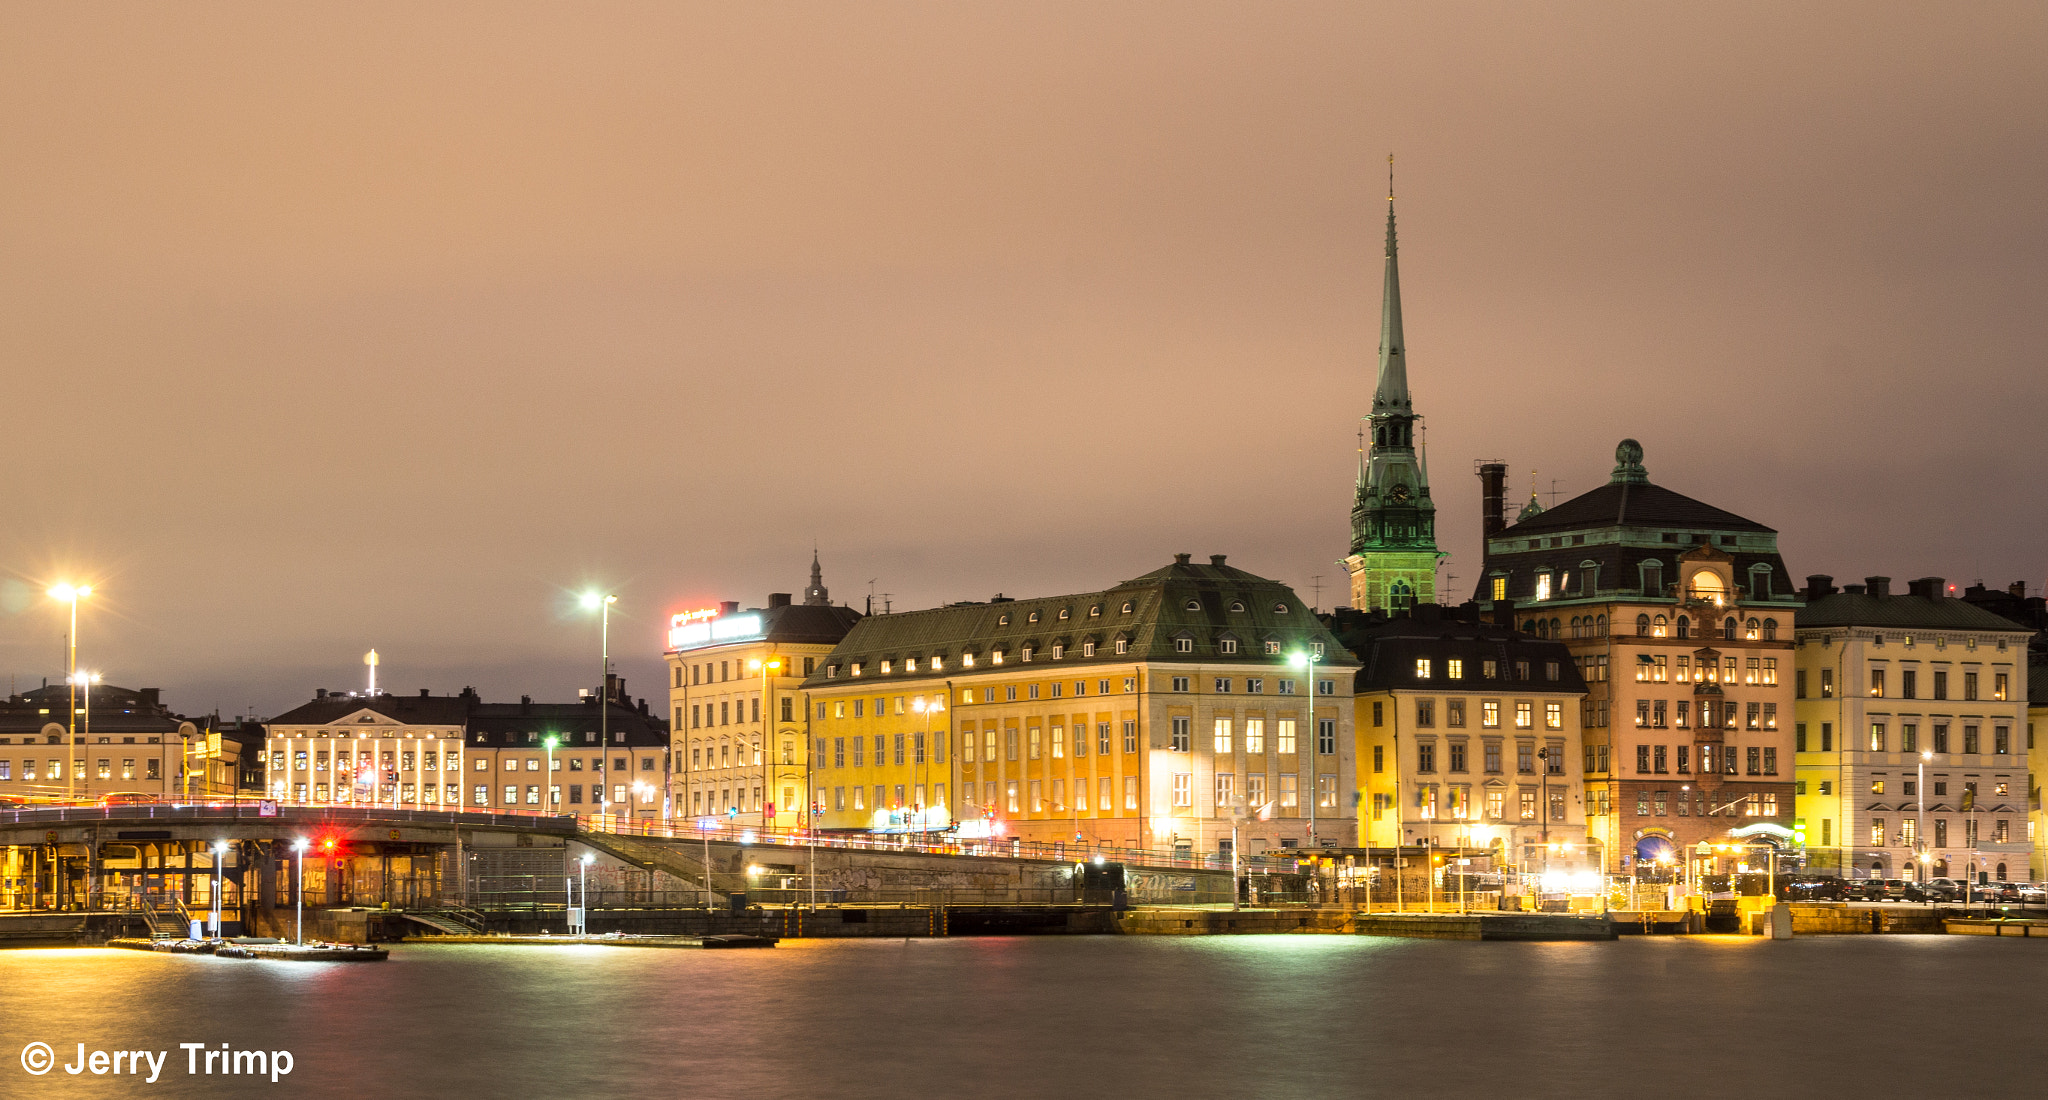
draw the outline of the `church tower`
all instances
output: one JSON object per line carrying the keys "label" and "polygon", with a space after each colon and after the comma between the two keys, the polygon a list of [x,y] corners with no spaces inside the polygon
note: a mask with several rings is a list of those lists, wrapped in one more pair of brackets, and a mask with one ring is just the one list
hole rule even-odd
{"label": "church tower", "polygon": [[1434,508],[1427,479],[1426,460],[1416,438],[1420,418],[1413,410],[1407,383],[1399,285],[1397,245],[1390,169],[1381,338],[1377,385],[1368,422],[1369,444],[1362,450],[1352,515],[1351,553],[1342,561],[1350,574],[1351,606],[1360,610],[1396,610],[1436,601],[1435,572],[1440,555],[1434,538]]}

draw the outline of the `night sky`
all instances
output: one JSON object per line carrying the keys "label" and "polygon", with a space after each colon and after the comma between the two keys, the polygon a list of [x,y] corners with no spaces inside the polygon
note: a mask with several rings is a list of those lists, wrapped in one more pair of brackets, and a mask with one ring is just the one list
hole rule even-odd
{"label": "night sky", "polygon": [[1780,529],[1791,572],[2043,582],[2041,471],[2048,305],[2048,10],[2037,4],[1479,5],[1071,3],[494,3],[11,5],[0,45],[0,358],[8,381],[4,465],[14,502],[0,531],[0,667],[20,688],[62,675],[63,609],[41,593],[55,579],[91,580],[80,660],[123,686],[162,686],[177,710],[276,713],[322,688],[360,688],[364,650],[381,650],[383,687],[563,699],[597,678],[598,626],[572,599],[593,584],[619,593],[611,646],[630,691],[661,696],[661,635],[670,611],[803,588],[814,542],[836,601],[887,593],[895,607],[1103,588],[1191,551],[1342,600],[1357,426],[1374,386],[1388,152],[1396,153],[1410,373],[1457,593],[1475,577],[1478,457],[1508,460],[1516,497],[1602,484],[1620,437],[1641,439],[1653,480]]}

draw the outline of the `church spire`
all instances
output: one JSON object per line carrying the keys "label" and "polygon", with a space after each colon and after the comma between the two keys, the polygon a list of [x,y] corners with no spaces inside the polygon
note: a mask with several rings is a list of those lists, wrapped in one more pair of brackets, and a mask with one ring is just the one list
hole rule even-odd
{"label": "church spire", "polygon": [[1374,413],[1411,412],[1411,404],[1405,369],[1405,343],[1403,335],[1398,268],[1398,254],[1392,172],[1392,157],[1390,154],[1387,221],[1380,352],[1377,387],[1373,404]]}
{"label": "church spire", "polygon": [[814,556],[810,574],[810,584],[806,587],[804,595],[804,604],[810,606],[829,606],[829,594],[822,582],[821,568],[816,548],[814,546]]}

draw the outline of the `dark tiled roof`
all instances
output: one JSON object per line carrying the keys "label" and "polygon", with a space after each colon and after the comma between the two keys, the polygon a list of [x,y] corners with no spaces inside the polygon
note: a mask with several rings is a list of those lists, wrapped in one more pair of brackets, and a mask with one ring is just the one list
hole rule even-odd
{"label": "dark tiled roof", "polygon": [[2048,705],[2048,664],[2040,663],[2030,663],[2028,669],[2028,701],[2031,706]]}
{"label": "dark tiled roof", "polygon": [[1768,527],[1652,483],[1608,483],[1509,527],[1496,537],[1508,537],[1567,529],[1617,526],[1660,527],[1722,531],[1774,531]]}
{"label": "dark tiled roof", "polygon": [[[1587,689],[1566,645],[1557,641],[1540,639],[1503,626],[1448,617],[1428,606],[1414,614],[1389,618],[1340,610],[1333,620],[1341,639],[1362,664],[1353,681],[1356,693],[1393,689],[1483,692],[1535,691],[1581,693]],[[1447,660],[1462,658],[1466,675],[1461,682],[1447,679]],[[1484,660],[1496,661],[1501,678],[1489,681],[1481,678]],[[1432,658],[1432,677],[1428,681],[1418,678],[1417,659]],[[1528,662],[1530,679],[1516,679],[1518,662]],[[1550,665],[1557,665],[1558,680],[1545,679]]]}
{"label": "dark tiled roof", "polygon": [[846,606],[792,604],[761,610],[766,640],[780,643],[837,645],[863,616],[861,612]]}
{"label": "dark tiled roof", "polygon": [[[93,735],[175,733],[186,719],[165,707],[157,700],[155,690],[140,691],[100,683],[90,689],[90,728]],[[25,691],[0,702],[0,733],[39,732],[47,723],[65,725],[70,696],[67,685],[56,684]]]}
{"label": "dark tiled roof", "polygon": [[462,725],[466,720],[476,699],[472,696],[425,696],[381,694],[375,696],[348,694],[327,694],[271,718],[269,725],[317,725],[331,723],[350,714],[366,710],[408,725]]}
{"label": "dark tiled roof", "polygon": [[2030,632],[2031,628],[2008,620],[1963,600],[1944,596],[1933,599],[1911,594],[1878,596],[1865,593],[1836,593],[1811,600],[1796,615],[1796,627],[1873,626],[1908,628],[2019,632]]}
{"label": "dark tiled roof", "polygon": [[[1005,650],[1005,670],[1012,670],[1026,644],[1034,649],[1033,665],[1043,665],[1048,675],[1070,668],[1152,661],[1273,663],[1277,658],[1265,653],[1265,641],[1278,641],[1284,654],[1316,641],[1340,664],[1343,652],[1336,640],[1285,585],[1225,564],[1218,555],[1209,565],[1196,565],[1180,554],[1175,562],[1106,590],[1042,598],[955,605],[927,610],[865,617],[858,622],[804,686],[843,685],[851,663],[863,664],[862,681],[881,678],[880,661],[893,663],[887,681],[937,679],[961,674],[963,654],[976,654],[976,673],[986,672],[991,651]],[[1193,639],[1193,653],[1176,653],[1175,639],[1185,634]],[[1226,637],[1237,640],[1237,654],[1226,657],[1219,651]],[[918,658],[918,673],[904,675],[900,661]],[[944,658],[943,670],[935,674],[928,671],[932,656]],[[1128,640],[1128,654],[1117,656],[1114,643],[1120,637]],[[1096,657],[1081,657],[1084,642],[1096,642]],[[1055,662],[1050,654],[1054,645],[1064,645],[1064,656]],[[834,665],[841,670],[835,678],[827,675]]]}
{"label": "dark tiled roof", "polygon": [[[461,727],[466,742],[475,745],[478,732],[490,736],[484,744],[525,744],[527,733],[563,735],[565,748],[595,747],[594,743],[585,746],[581,735],[599,730],[599,716],[595,703],[485,703],[471,691],[452,696],[326,695],[270,719],[270,726],[324,725],[365,710],[408,725],[436,725]],[[613,736],[610,747],[667,744],[668,728],[666,720],[614,701],[604,719],[607,732]],[[623,731],[626,741],[615,740]]]}

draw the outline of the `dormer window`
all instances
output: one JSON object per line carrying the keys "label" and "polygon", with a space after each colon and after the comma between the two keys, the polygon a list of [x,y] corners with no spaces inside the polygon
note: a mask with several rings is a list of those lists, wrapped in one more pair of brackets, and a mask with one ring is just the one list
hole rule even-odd
{"label": "dormer window", "polygon": [[1063,658],[1065,647],[1063,643],[1054,643],[1051,648],[1051,659],[1058,660]]}
{"label": "dormer window", "polygon": [[1091,606],[1088,613],[1090,618],[1100,617],[1102,612],[1102,608],[1100,604],[1096,604]]}
{"label": "dormer window", "polygon": [[1127,638],[1119,637],[1114,641],[1114,650],[1115,654],[1120,656],[1128,654],[1129,648],[1129,642]]}
{"label": "dormer window", "polygon": [[917,671],[917,658],[912,657],[906,659],[904,663],[904,671],[907,673],[913,673]]}
{"label": "dormer window", "polygon": [[943,670],[943,657],[935,655],[930,662],[930,670],[934,672],[938,672]]}
{"label": "dormer window", "polygon": [[1020,661],[1026,663],[1031,662],[1033,653],[1033,647],[1029,645],[1025,645],[1020,648]]}
{"label": "dormer window", "polygon": [[1039,620],[1039,614],[1037,611],[1033,611],[1028,614],[1027,621],[1029,623],[1037,623]]}
{"label": "dormer window", "polygon": [[859,662],[853,662],[850,667],[850,675],[853,677],[859,677],[862,673],[862,664]]}
{"label": "dormer window", "polygon": [[1264,650],[1267,655],[1276,655],[1280,653],[1280,643],[1276,640],[1268,639],[1264,644]]}
{"label": "dormer window", "polygon": [[1537,573],[1534,599],[1541,601],[1549,599],[1552,594],[1552,574],[1548,571]]}
{"label": "dormer window", "polygon": [[1184,606],[1186,611],[1201,611],[1201,606],[1200,601],[1196,599],[1189,599]]}
{"label": "dormer window", "polygon": [[1236,638],[1227,636],[1219,640],[1219,650],[1222,655],[1235,655],[1238,650],[1238,641]]}
{"label": "dormer window", "polygon": [[886,675],[890,674],[892,670],[892,663],[888,660],[883,660],[880,665],[880,670],[881,674]]}
{"label": "dormer window", "polygon": [[1193,637],[1183,634],[1174,638],[1175,653],[1185,654],[1192,653],[1193,647]]}
{"label": "dormer window", "polygon": [[1122,614],[1131,614],[1134,610],[1134,601],[1125,601],[1122,606],[1121,611]]}
{"label": "dormer window", "polygon": [[1233,613],[1243,613],[1246,609],[1245,604],[1240,601],[1232,601],[1229,606],[1229,611]]}
{"label": "dormer window", "polygon": [[1010,618],[1009,614],[1005,613],[999,616],[998,625],[1001,626],[1008,626],[1010,623]]}
{"label": "dormer window", "polygon": [[828,679],[836,679],[836,675],[839,666],[836,664],[830,664],[826,666],[826,674]]}
{"label": "dormer window", "polygon": [[1289,607],[1283,600],[1275,604],[1273,610],[1275,614],[1289,614]]}
{"label": "dormer window", "polygon": [[1091,640],[1082,642],[1082,656],[1085,658],[1092,658],[1096,656],[1096,643]]}
{"label": "dormer window", "polygon": [[1065,621],[1069,619],[1070,613],[1068,609],[1062,608],[1058,613],[1058,621]]}
{"label": "dormer window", "polygon": [[962,664],[963,668],[970,668],[974,667],[974,655],[971,651],[963,653],[962,658]]}

